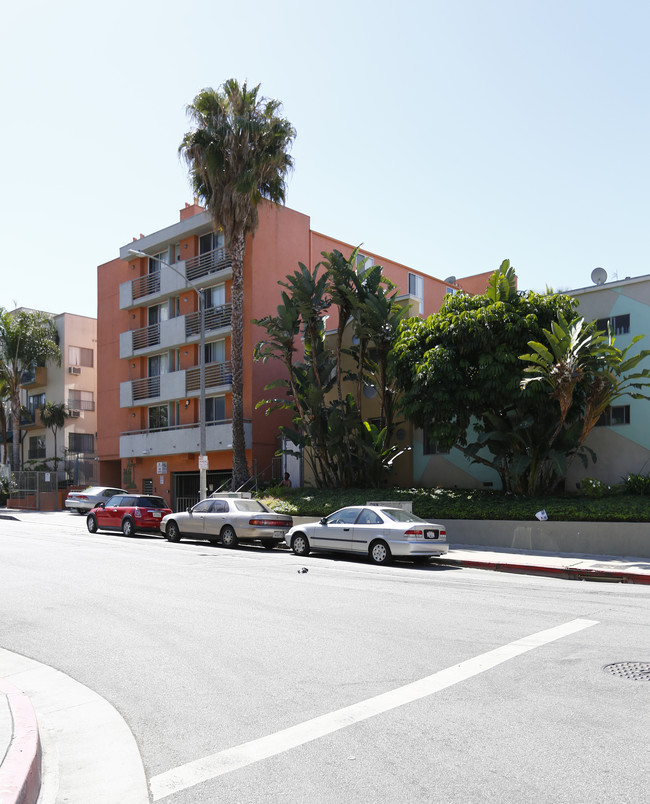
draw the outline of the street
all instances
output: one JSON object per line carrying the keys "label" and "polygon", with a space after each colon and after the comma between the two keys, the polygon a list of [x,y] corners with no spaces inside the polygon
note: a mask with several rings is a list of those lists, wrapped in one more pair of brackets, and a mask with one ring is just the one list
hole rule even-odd
{"label": "street", "polygon": [[287,551],[245,547],[232,551],[205,543],[171,544],[157,537],[86,532],[85,517],[72,514],[37,523],[0,520],[0,646],[58,669],[105,698],[120,712],[135,736],[155,799],[174,804],[225,802],[253,804],[328,804],[332,802],[640,802],[648,797],[650,684],[613,676],[602,668],[613,663],[650,661],[650,595],[647,587],[572,581],[404,563],[379,568],[357,558],[297,557]]}

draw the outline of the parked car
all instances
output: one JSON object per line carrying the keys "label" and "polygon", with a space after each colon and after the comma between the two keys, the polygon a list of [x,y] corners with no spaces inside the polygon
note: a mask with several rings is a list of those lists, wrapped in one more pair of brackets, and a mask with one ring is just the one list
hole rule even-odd
{"label": "parked car", "polygon": [[80,513],[86,513],[94,508],[100,503],[105,503],[113,496],[119,494],[127,494],[126,490],[112,487],[92,486],[80,491],[73,491],[68,493],[65,502],[65,508]]}
{"label": "parked car", "polygon": [[386,564],[394,557],[411,559],[424,562],[433,556],[439,556],[448,552],[445,526],[430,523],[401,508],[368,505],[347,507],[339,510],[317,522],[295,526],[286,533],[286,542],[297,556],[306,556],[312,551],[335,551],[367,555],[376,564]]}
{"label": "parked car", "polygon": [[100,530],[120,531],[126,536],[131,536],[137,533],[160,533],[160,525],[164,516],[173,512],[162,497],[147,495],[137,495],[125,493],[113,496],[105,503],[101,503],[90,512],[87,517],[87,527],[89,532],[94,533]]}
{"label": "parked car", "polygon": [[217,494],[196,504],[185,512],[174,513],[164,517],[161,524],[161,530],[170,542],[176,542],[183,538],[220,542],[224,547],[233,548],[240,542],[260,541],[264,547],[270,549],[283,542],[287,531],[291,528],[293,521],[291,516],[276,513],[263,503],[242,494]]}

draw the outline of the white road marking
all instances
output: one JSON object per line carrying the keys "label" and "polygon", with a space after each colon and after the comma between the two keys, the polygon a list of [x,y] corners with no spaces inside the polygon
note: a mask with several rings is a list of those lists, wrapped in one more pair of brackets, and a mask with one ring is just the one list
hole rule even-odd
{"label": "white road marking", "polygon": [[488,670],[519,655],[597,624],[594,620],[576,619],[567,623],[520,639],[407,685],[275,733],[188,763],[154,777],[149,782],[155,802],[180,791],[286,751],[382,713],[433,694]]}

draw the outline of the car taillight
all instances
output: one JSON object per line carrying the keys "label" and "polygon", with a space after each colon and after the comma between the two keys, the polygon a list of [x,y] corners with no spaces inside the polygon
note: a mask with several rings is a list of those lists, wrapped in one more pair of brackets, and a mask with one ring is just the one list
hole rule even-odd
{"label": "car taillight", "polygon": [[141,517],[142,515],[142,513],[140,509],[139,508],[135,508],[134,511],[134,516],[137,517]]}
{"label": "car taillight", "polygon": [[89,498],[85,495],[80,494],[78,495],[73,495],[76,499],[81,500],[86,500]]}
{"label": "car taillight", "polygon": [[444,537],[446,538],[446,530],[444,529],[440,529],[439,533],[441,538]]}
{"label": "car taillight", "polygon": [[249,520],[249,524],[252,525],[270,527],[288,527],[289,523],[285,520],[277,519],[265,518],[257,517]]}
{"label": "car taillight", "polygon": [[414,528],[406,531],[405,534],[406,535],[423,536],[424,534],[423,530],[421,529]]}

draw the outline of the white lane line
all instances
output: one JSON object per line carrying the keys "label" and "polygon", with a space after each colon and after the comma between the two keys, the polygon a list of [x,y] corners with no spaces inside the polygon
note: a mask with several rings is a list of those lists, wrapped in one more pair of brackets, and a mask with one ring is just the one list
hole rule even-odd
{"label": "white lane line", "polygon": [[433,694],[488,670],[519,655],[597,624],[599,621],[576,619],[567,623],[520,639],[407,685],[272,734],[188,763],[151,778],[150,783],[154,801],[160,800],[177,792],[286,751],[382,713]]}

